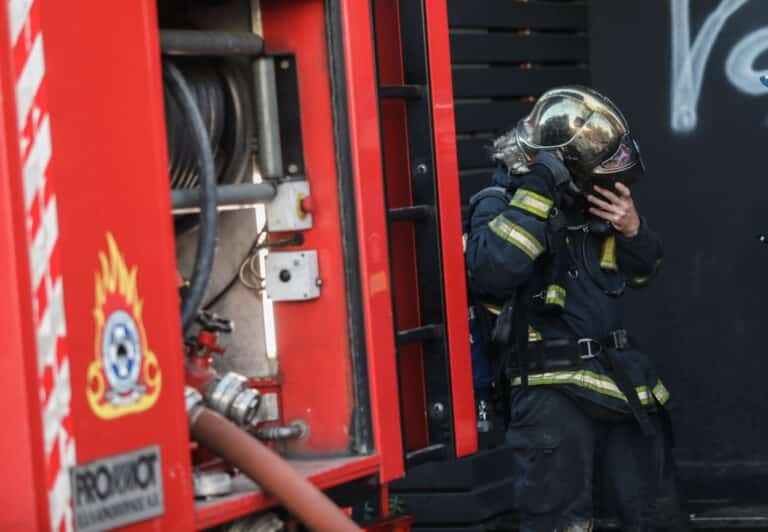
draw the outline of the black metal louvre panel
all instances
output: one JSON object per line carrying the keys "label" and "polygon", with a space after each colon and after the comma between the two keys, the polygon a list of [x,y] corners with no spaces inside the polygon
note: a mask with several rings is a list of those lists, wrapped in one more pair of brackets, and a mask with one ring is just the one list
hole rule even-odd
{"label": "black metal louvre panel", "polygon": [[537,97],[551,87],[566,84],[590,84],[587,26],[587,2],[579,0],[534,0],[523,2],[512,0],[448,0],[458,154],[461,181],[462,203],[466,204],[470,196],[487,185],[493,168],[486,149],[494,136],[511,127],[530,110]]}

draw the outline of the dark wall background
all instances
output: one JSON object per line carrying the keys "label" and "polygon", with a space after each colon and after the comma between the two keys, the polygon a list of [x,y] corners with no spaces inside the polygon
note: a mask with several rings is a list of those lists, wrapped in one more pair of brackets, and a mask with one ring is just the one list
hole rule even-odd
{"label": "dark wall background", "polygon": [[[756,235],[768,229],[768,121],[768,96],[748,96],[731,85],[725,75],[725,58],[737,42],[754,30],[768,26],[768,1],[752,0],[730,16],[718,36],[708,60],[698,106],[698,124],[694,132],[673,133],[670,123],[671,81],[671,39],[670,0],[605,0],[573,1],[449,0],[459,158],[464,200],[488,183],[489,169],[484,147],[494,134],[515,123],[544,89],[566,83],[589,83],[612,98],[624,110],[644,152],[648,177],[634,190],[640,209],[665,239],[666,263],[657,282],[646,290],[633,292],[626,297],[628,324],[646,352],[652,355],[672,392],[680,463],[692,497],[767,498],[768,470],[768,306],[764,300],[768,289],[768,249],[757,242]],[[704,19],[720,4],[720,0],[696,0],[691,3],[691,35],[694,39]],[[763,54],[755,66],[768,69],[768,54]]]}
{"label": "dark wall background", "polygon": [[458,150],[462,197],[465,204],[475,192],[487,186],[492,169],[486,148],[495,135],[512,126],[529,111],[538,96],[550,87],[571,83],[588,84],[590,80],[588,34],[588,8],[584,1],[539,1],[521,2],[509,0],[448,0]]}
{"label": "dark wall background", "polygon": [[[768,210],[764,204],[768,191],[768,126],[768,96],[749,96],[736,89],[725,76],[725,60],[732,49],[745,35],[768,25],[768,1],[752,0],[729,17],[715,42],[705,70],[698,108],[698,126],[689,133],[673,133],[670,120],[672,32],[670,2],[639,0],[591,0],[589,8],[590,60],[593,86],[607,94],[623,109],[644,152],[648,178],[636,188],[639,207],[665,239],[665,265],[656,284],[627,298],[628,321],[646,349],[655,359],[677,402],[674,412],[683,472],[705,491],[744,491],[765,499],[768,480],[768,335],[768,274],[768,249],[757,243],[756,234],[768,229]],[[720,4],[720,0],[691,1],[691,39],[695,38],[705,18]],[[768,68],[767,54],[759,58],[756,67]]]}

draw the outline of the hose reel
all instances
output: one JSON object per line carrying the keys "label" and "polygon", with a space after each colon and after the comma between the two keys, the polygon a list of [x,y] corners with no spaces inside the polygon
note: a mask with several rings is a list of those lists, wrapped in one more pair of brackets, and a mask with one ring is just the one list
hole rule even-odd
{"label": "hose reel", "polygon": [[[239,67],[228,62],[182,63],[177,61],[177,66],[189,86],[205,127],[214,159],[217,184],[234,184],[242,182],[247,175],[253,151],[254,113],[250,95],[250,89]],[[166,103],[166,118],[170,168],[170,185],[172,189],[185,189],[198,188],[200,183],[191,131],[186,122],[183,110],[172,96],[170,88],[167,84],[164,88]]]}
{"label": "hose reel", "polygon": [[[253,151],[252,139],[255,128],[255,116],[250,96],[251,91],[243,76],[232,62],[223,60],[224,56],[257,56],[263,51],[263,40],[255,34],[246,33],[163,30],[161,34],[165,106],[170,167],[169,174],[171,189],[190,190],[197,194],[200,210],[198,240],[192,277],[182,301],[182,330],[188,329],[196,317],[212,270],[215,245],[219,185],[233,185],[243,181],[248,172]],[[177,223],[177,228],[184,229],[196,224],[198,219],[186,217]]]}

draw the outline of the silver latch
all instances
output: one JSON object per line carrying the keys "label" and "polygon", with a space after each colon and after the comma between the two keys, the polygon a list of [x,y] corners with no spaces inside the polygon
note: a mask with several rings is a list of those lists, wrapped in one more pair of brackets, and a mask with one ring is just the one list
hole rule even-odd
{"label": "silver latch", "polygon": [[586,344],[587,354],[581,355],[580,359],[590,359],[594,358],[602,352],[602,345],[597,341],[591,338],[582,338],[577,340],[577,345]]}

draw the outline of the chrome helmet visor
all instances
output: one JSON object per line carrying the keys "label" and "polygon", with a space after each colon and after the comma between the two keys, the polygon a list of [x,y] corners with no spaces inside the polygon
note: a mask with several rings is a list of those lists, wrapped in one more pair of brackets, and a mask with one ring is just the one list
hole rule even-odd
{"label": "chrome helmet visor", "polygon": [[596,181],[601,181],[605,180],[614,182],[619,181],[627,185],[635,184],[644,173],[645,169],[638,143],[629,133],[624,134],[618,147],[612,156],[607,159],[594,168],[593,172]]}
{"label": "chrome helmet visor", "polygon": [[642,160],[639,147],[636,141],[627,132],[622,138],[618,147],[612,156],[601,163],[594,169],[594,173],[599,174],[611,174],[623,172],[637,165],[643,166]]}
{"label": "chrome helmet visor", "polygon": [[564,86],[552,89],[540,96],[528,115],[519,120],[514,129],[497,138],[493,143],[492,154],[493,159],[504,163],[510,173],[519,174],[529,171],[528,165],[540,150],[557,151],[572,176],[575,190],[582,193],[591,189],[594,184],[612,188],[617,181],[629,185],[636,183],[645,171],[639,147],[630,134],[626,119],[613,102],[593,89],[579,86]]}

